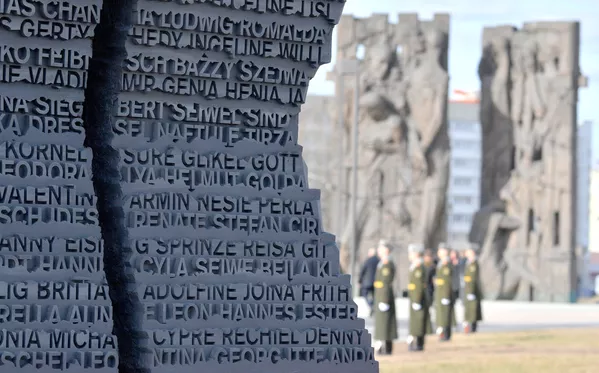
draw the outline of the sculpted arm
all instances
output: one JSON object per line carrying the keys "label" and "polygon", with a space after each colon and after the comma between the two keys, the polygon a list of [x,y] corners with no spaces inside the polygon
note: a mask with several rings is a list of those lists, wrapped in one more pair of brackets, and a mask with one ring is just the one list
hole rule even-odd
{"label": "sculpted arm", "polygon": [[523,111],[523,107],[524,99],[523,95],[524,91],[524,86],[523,88],[524,82],[523,77],[514,77],[512,85],[512,96],[511,119],[516,123],[521,122]]}
{"label": "sculpted arm", "polygon": [[539,82],[539,78],[536,76],[531,77],[530,88],[531,101],[533,106],[535,115],[542,117],[545,113],[546,109],[545,104],[542,99],[540,93]]}
{"label": "sculpted arm", "polygon": [[446,97],[448,86],[448,80],[445,78],[444,83],[440,85],[435,93],[434,98],[433,112],[431,114],[431,119],[428,124],[423,130],[422,135],[421,144],[423,151],[427,151],[433,142],[443,124],[447,105],[447,97]]}
{"label": "sculpted arm", "polygon": [[496,110],[506,117],[510,116],[509,108],[508,89],[510,81],[510,73],[509,75],[510,61],[509,56],[506,52],[497,54],[497,68],[493,77],[492,78],[490,87],[491,91],[492,103]]}

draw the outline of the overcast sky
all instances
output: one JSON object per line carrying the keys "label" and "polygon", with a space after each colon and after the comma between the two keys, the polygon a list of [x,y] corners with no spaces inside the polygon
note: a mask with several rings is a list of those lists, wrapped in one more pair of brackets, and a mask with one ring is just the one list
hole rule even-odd
{"label": "overcast sky", "polygon": [[[347,0],[344,13],[360,17],[366,17],[373,13],[390,13],[393,20],[397,19],[393,15],[402,12],[418,12],[421,18],[431,18],[435,12],[447,12],[451,14],[450,49],[450,63],[451,89],[479,90],[479,83],[477,69],[481,48],[481,36],[483,27],[501,24],[510,24],[518,26],[527,21],[549,20],[562,21],[573,21],[577,20],[581,22],[581,68],[584,74],[589,77],[589,87],[581,89],[579,104],[579,121],[592,120],[599,124],[599,116],[596,109],[599,105],[599,0]],[[310,86],[310,93],[319,94],[334,94],[333,84],[326,81],[325,77],[332,64],[321,67]]]}

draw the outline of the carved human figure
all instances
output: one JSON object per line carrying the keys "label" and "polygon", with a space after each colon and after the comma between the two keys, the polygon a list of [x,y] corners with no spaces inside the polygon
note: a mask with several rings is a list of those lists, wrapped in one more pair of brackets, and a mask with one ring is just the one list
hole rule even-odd
{"label": "carved human figure", "polygon": [[512,233],[521,226],[520,221],[516,218],[507,214],[505,201],[495,199],[482,208],[475,214],[471,231],[469,237],[469,241],[478,244],[482,250],[479,259],[480,270],[485,296],[492,299],[513,299],[517,292],[520,282],[520,276],[510,268],[506,260],[508,241]]}
{"label": "carved human figure", "polygon": [[365,53],[360,74],[360,92],[368,92],[374,89],[380,90],[381,85],[391,76],[391,72],[398,64],[397,54],[390,35],[386,34],[377,35],[366,39],[364,43]]}
{"label": "carved human figure", "polygon": [[553,132],[559,124],[568,119],[563,117],[567,106],[575,104],[575,98],[570,75],[560,73],[561,53],[559,42],[556,35],[550,34],[548,37],[547,44],[540,50],[538,59],[540,70],[537,74],[541,91],[544,92],[547,109],[547,114],[534,125],[532,136],[533,146],[536,153],[542,153],[544,143],[551,132]]}
{"label": "carved human figure", "polygon": [[542,91],[539,85],[538,64],[537,58],[538,46],[536,42],[528,39],[524,41],[517,38],[514,42],[514,53],[512,75],[513,88],[512,91],[512,116],[515,126],[515,140],[517,148],[517,158],[516,165],[517,171],[525,173],[529,170],[534,158],[533,145],[533,133],[535,124],[541,121],[546,113],[546,106]]}
{"label": "carved human figure", "polygon": [[[554,271],[546,262],[546,250],[555,251],[560,245],[560,237],[567,237],[571,230],[570,205],[573,199],[571,134],[576,102],[575,80],[577,52],[571,33],[563,30],[574,30],[573,25],[532,24],[522,30],[500,27],[485,30],[485,44],[479,70],[481,85],[481,120],[483,135],[482,209],[474,218],[471,235],[476,236],[479,243],[487,242],[487,263],[485,282],[489,296],[504,299],[537,297],[556,292],[555,287],[544,284],[543,278],[548,271]],[[500,148],[507,149],[497,131],[511,127],[513,142],[510,155],[501,152]],[[510,168],[498,167],[498,162],[510,162]],[[567,238],[561,240],[561,246],[570,242]],[[562,211],[566,213],[565,218],[559,219]],[[530,289],[540,289],[537,294]]]}
{"label": "carved human figure", "polygon": [[483,55],[479,64],[478,72],[481,83],[481,91],[480,116],[484,154],[483,155],[485,166],[482,171],[481,180],[481,204],[484,206],[497,196],[500,190],[508,181],[512,165],[511,155],[514,144],[513,129],[510,112],[509,88],[510,84],[510,51],[509,40],[505,37],[497,37],[492,39],[484,46]]}
{"label": "carved human figure", "polygon": [[[401,132],[406,114],[405,85],[398,77],[396,73],[399,67],[396,49],[389,35],[377,35],[374,42],[367,43],[366,56],[361,69],[362,92],[359,103],[360,126],[363,131],[360,137],[361,147],[367,152],[371,171],[375,168],[376,161],[384,154],[394,153],[398,151],[397,145],[401,142]],[[395,89],[391,95],[391,88]]]}
{"label": "carved human figure", "polygon": [[[409,35],[372,35],[369,39],[356,41],[365,47],[365,55],[361,69],[359,113],[360,117],[359,194],[356,220],[359,240],[370,240],[381,234],[397,236],[431,245],[435,244],[442,239],[444,219],[446,189],[449,177],[449,142],[446,125],[448,75],[441,63],[444,53],[446,34],[434,30],[425,33],[419,27],[410,29]],[[342,245],[346,246],[351,240],[354,218],[349,216],[341,238]],[[373,183],[382,183],[377,192],[371,191]],[[385,224],[384,228],[375,225],[382,220]],[[397,42],[402,44],[398,54]],[[386,202],[380,203],[381,197]]]}
{"label": "carved human figure", "polygon": [[411,46],[415,56],[409,63],[406,69],[408,80],[407,100],[410,111],[411,120],[409,125],[417,127],[419,143],[412,145],[418,147],[425,158],[425,176],[423,188],[422,201],[416,232],[416,242],[422,242],[428,247],[435,245],[440,237],[436,237],[439,228],[445,218],[446,190],[449,178],[449,142],[446,119],[448,84],[448,75],[445,69],[441,66],[440,61],[445,43],[445,35],[436,29],[432,29],[425,33],[420,32],[415,34]]}
{"label": "carved human figure", "polygon": [[[397,68],[399,68],[395,48],[390,38],[376,36],[377,41],[362,41],[366,47],[366,56],[361,69],[361,94],[359,103],[360,125],[361,132],[360,139],[360,166],[362,170],[359,177],[361,186],[366,187],[371,186],[375,182],[379,182],[381,170],[388,159],[400,151],[405,123],[406,110],[405,95],[405,84],[398,80]],[[372,213],[373,209],[378,208],[375,195],[364,191],[359,199],[357,212],[358,230],[361,239]],[[351,216],[343,232],[342,242],[346,244],[350,240],[353,229]],[[390,95],[390,87],[394,87],[395,95]]]}

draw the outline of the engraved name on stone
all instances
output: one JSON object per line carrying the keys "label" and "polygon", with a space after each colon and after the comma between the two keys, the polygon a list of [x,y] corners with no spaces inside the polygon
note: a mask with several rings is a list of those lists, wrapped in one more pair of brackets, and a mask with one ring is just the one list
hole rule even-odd
{"label": "engraved name on stone", "polygon": [[[253,366],[265,371],[304,370],[315,372],[368,372],[376,370],[370,339],[358,318],[348,278],[340,275],[338,252],[333,238],[322,231],[318,192],[309,189],[297,139],[299,106],[305,101],[309,81],[319,65],[329,62],[332,27],[341,14],[343,1],[295,0],[195,0],[159,1],[141,0],[131,31],[115,123],[115,146],[119,147],[126,214],[134,254],[131,260],[144,313],[143,328],[150,338],[152,372],[194,372],[199,367],[242,372]],[[32,320],[32,326],[40,324],[39,336],[55,332],[53,325],[85,323],[87,319],[110,325],[111,310],[107,294],[101,278],[88,276],[102,271],[102,245],[98,235],[95,199],[89,182],[91,153],[82,148],[81,91],[85,86],[94,24],[99,21],[99,1],[0,1],[0,24],[8,42],[0,44],[0,84],[34,87],[39,91],[26,94],[0,89],[0,179],[9,181],[14,188],[0,191],[1,205],[40,209],[27,214],[8,214],[10,221],[94,229],[81,231],[86,240],[69,237],[23,239],[24,233],[0,238],[0,254],[11,255],[10,266],[31,271],[31,282],[11,281],[5,296],[18,306],[0,312],[8,320]],[[97,332],[98,338],[112,341],[92,348],[111,353],[86,357],[85,368],[116,368],[116,344],[108,328]],[[74,328],[56,345],[75,346],[85,339]],[[75,303],[63,308],[55,302],[91,297],[88,309]],[[38,274],[58,272],[66,278],[53,279]],[[20,181],[26,176],[38,180],[33,187]],[[23,36],[39,42],[19,43]],[[19,299],[26,287],[30,296]],[[59,97],[56,92],[73,92]]]}
{"label": "engraved name on stone", "polygon": [[[107,287],[104,282],[103,247],[99,234],[96,200],[90,181],[91,152],[83,147],[82,104],[82,89],[86,83],[89,60],[89,39],[93,34],[93,24],[99,20],[98,0],[85,4],[63,1],[0,0],[0,274],[0,371],[15,372],[87,371],[116,373],[118,364],[116,339],[112,335],[112,309]],[[61,45],[67,39],[71,40],[68,47]]]}

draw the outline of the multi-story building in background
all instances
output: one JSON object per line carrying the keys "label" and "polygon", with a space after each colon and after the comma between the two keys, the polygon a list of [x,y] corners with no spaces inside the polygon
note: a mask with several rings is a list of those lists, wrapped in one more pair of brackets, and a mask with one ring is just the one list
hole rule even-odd
{"label": "multi-story building in background", "polygon": [[[585,122],[579,129],[579,155],[578,162],[581,163],[580,152],[581,145],[589,147],[589,150],[584,153],[587,161],[585,167],[587,171],[587,183],[588,187],[586,197],[586,216],[587,227],[585,232],[587,236],[586,242],[588,251],[599,254],[599,196],[596,192],[599,188],[599,128],[596,123],[590,122]],[[585,140],[580,139],[584,136]]]}
{"label": "multi-story building in background", "polygon": [[451,150],[450,180],[448,188],[447,211],[447,239],[450,244],[457,246],[467,243],[473,217],[480,207],[481,148],[482,140],[479,119],[479,101],[477,96],[472,94],[465,94],[457,95],[454,91],[454,97],[449,103],[448,115]]}
{"label": "multi-story building in background", "polygon": [[593,122],[587,121],[579,125],[577,133],[577,217],[577,245],[581,248],[586,251],[589,245],[589,213],[590,191],[590,178],[592,166],[593,151]]}
{"label": "multi-story building in background", "polygon": [[586,272],[589,283],[588,287],[594,290],[595,294],[599,294],[599,194],[595,192],[599,189],[599,129],[595,123],[587,122],[583,125],[586,127],[585,135],[591,138],[590,162],[588,204],[588,216],[587,220],[588,224],[588,249],[585,258]]}
{"label": "multi-story building in background", "polygon": [[593,138],[595,133],[593,123],[594,122],[586,121],[578,126],[577,133],[577,207],[576,227],[577,231],[576,238],[578,258],[579,294],[583,296],[589,295],[594,286],[594,282],[593,265],[592,260],[596,256],[591,254],[589,250],[593,251],[590,245],[591,235],[595,236],[590,229],[592,220],[591,211],[596,209],[591,207],[591,179],[593,164]]}
{"label": "multi-story building in background", "polygon": [[[588,243],[588,251],[590,252],[599,253],[599,193],[595,192],[596,193],[590,193],[589,198],[589,207],[588,224],[589,228]],[[590,188],[593,192],[599,190],[599,164],[595,164],[590,171]]]}
{"label": "multi-story building in background", "polygon": [[[589,221],[588,251],[585,257],[586,261],[585,261],[587,276],[590,282],[589,286],[595,289],[595,293],[599,295],[599,194],[595,192],[596,193],[590,193],[589,204]],[[599,164],[594,163],[590,173],[590,187],[593,192],[599,190]]]}

